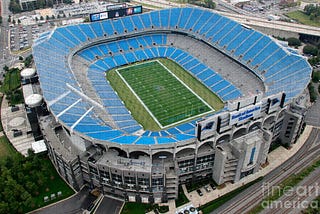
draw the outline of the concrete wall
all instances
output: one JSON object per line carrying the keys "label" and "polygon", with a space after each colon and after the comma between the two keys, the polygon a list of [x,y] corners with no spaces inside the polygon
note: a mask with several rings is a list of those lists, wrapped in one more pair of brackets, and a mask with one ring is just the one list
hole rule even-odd
{"label": "concrete wall", "polygon": [[297,33],[286,31],[279,30],[270,28],[255,26],[251,25],[251,27],[265,34],[270,35],[277,37],[288,38],[293,37],[299,39],[299,36],[301,36]]}

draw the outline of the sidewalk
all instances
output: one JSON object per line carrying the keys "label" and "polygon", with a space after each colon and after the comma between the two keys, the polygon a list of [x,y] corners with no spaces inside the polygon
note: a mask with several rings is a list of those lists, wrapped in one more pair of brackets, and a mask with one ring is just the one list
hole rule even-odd
{"label": "sidewalk", "polygon": [[[9,106],[5,96],[3,96],[3,99],[1,107],[1,120],[3,128],[3,131],[6,135],[9,141],[15,148],[18,152],[25,156],[26,156],[29,148],[31,148],[31,144],[35,141],[32,135],[28,135],[27,132],[31,130],[31,127],[29,121],[27,117],[25,108],[23,104],[15,105],[19,107],[19,110],[17,111],[12,112],[10,106]],[[22,131],[22,135],[20,136],[14,137],[13,134],[13,130],[18,130]]]}

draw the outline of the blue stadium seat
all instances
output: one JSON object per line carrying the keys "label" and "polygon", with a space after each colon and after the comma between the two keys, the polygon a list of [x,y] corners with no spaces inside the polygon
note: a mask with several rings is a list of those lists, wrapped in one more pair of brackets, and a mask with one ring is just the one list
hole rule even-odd
{"label": "blue stadium seat", "polygon": [[155,141],[153,137],[143,137],[145,136],[141,137],[134,143],[137,145],[151,145],[155,144]]}
{"label": "blue stadium seat", "polygon": [[130,50],[129,49],[129,45],[127,41],[128,40],[121,40],[117,42],[121,50],[126,51]]}
{"label": "blue stadium seat", "polygon": [[85,34],[87,38],[93,39],[97,37],[96,36],[92,30],[92,29],[89,24],[81,24],[83,25],[79,25],[79,27],[84,34]]}
{"label": "blue stadium seat", "polygon": [[216,23],[212,25],[214,27],[211,27],[208,31],[207,33],[206,31],[206,38],[208,39],[217,33],[222,29],[230,22],[232,21],[224,17],[220,17],[220,18]]}
{"label": "blue stadium seat", "polygon": [[184,29],[185,25],[187,21],[190,16],[191,13],[193,9],[189,8],[185,8],[185,10],[182,10],[182,12],[180,16],[178,26],[180,29]]}
{"label": "blue stadium seat", "polygon": [[214,42],[218,42],[221,39],[234,28],[234,27],[239,24],[237,24],[234,22],[232,21],[230,22],[226,25],[224,26],[222,30],[218,30],[220,31],[212,37],[214,38],[210,41]]}
{"label": "blue stadium seat", "polygon": [[124,32],[124,28],[122,22],[119,20],[113,20],[112,23],[114,29],[117,34],[123,34]]}
{"label": "blue stadium seat", "polygon": [[135,27],[133,22],[132,21],[131,17],[129,16],[127,17],[125,17],[119,20],[121,21],[123,25],[125,30],[127,30],[127,32],[133,32]]}
{"label": "blue stadium seat", "polygon": [[103,30],[105,33],[105,34],[111,36],[109,35],[114,35],[114,30],[110,20],[106,20],[102,22],[102,26]]}
{"label": "blue stadium seat", "polygon": [[169,15],[170,11],[168,10],[160,10],[160,16],[159,14],[160,18],[160,24],[161,22],[160,26],[164,28],[167,28],[169,25]]}
{"label": "blue stadium seat", "polygon": [[91,25],[92,28],[95,34],[99,37],[103,37],[104,35],[104,33],[102,29],[101,24],[100,22],[93,22]]}
{"label": "blue stadium seat", "polygon": [[243,26],[242,28],[240,24],[236,24],[234,28],[233,27],[231,31],[225,33],[224,37],[219,41],[219,45],[223,47],[224,46],[231,42],[233,39],[237,37],[240,32],[242,32]]}
{"label": "blue stadium seat", "polygon": [[263,36],[261,33],[255,31],[255,32],[248,37],[243,40],[239,41],[240,42],[241,42],[241,45],[237,47],[234,54],[235,56],[239,56],[243,54],[244,52],[248,50],[248,48],[252,47],[252,46],[255,42],[260,40]]}
{"label": "blue stadium seat", "polygon": [[194,26],[193,28],[193,32],[198,33],[200,33],[200,29],[206,25],[206,23],[210,23],[209,20],[215,15],[207,11],[204,11],[202,15],[198,20]]}
{"label": "blue stadium seat", "polygon": [[193,10],[191,14],[189,15],[189,19],[188,19],[186,24],[184,28],[187,30],[192,31],[194,32],[193,27],[195,24],[199,19],[204,11],[198,10]]}
{"label": "blue stadium seat", "polygon": [[207,24],[201,27],[200,30],[199,34],[201,34],[202,35],[207,33],[210,29],[212,27],[222,18],[220,15],[216,14],[213,14],[215,15],[211,16],[207,23],[211,23],[212,24]]}
{"label": "blue stadium seat", "polygon": [[169,23],[170,28],[171,28],[175,29],[177,25],[178,19],[179,21],[180,14],[182,10],[181,10],[178,8],[173,8],[171,9],[170,10],[170,15],[169,20],[170,18],[170,25]]}
{"label": "blue stadium seat", "polygon": [[75,46],[80,44],[81,42],[82,41],[78,40],[77,36],[75,36],[69,32],[71,31],[67,30],[69,29],[65,27],[63,28],[58,28],[60,29],[56,31],[60,33],[61,33],[66,39]]}
{"label": "blue stadium seat", "polygon": [[134,25],[137,30],[141,30],[144,29],[143,23],[142,22],[140,18],[141,17],[136,15],[134,16],[130,16],[130,19],[131,17],[133,24],[134,22]]}
{"label": "blue stadium seat", "polygon": [[145,13],[141,15],[140,16],[140,17],[145,29],[147,28],[151,28],[151,24],[150,17],[149,13]]}
{"label": "blue stadium seat", "polygon": [[151,20],[152,25],[151,23],[151,25],[156,27],[160,27],[161,23],[160,24],[159,12],[157,9],[155,12],[150,14]]}
{"label": "blue stadium seat", "polygon": [[112,140],[111,141],[115,143],[122,144],[132,144],[137,140],[138,136],[121,136],[117,138]]}
{"label": "blue stadium seat", "polygon": [[260,64],[265,60],[267,60],[276,52],[279,47],[274,43],[270,43],[265,46],[265,47],[258,55],[253,58],[251,64],[253,67]]}

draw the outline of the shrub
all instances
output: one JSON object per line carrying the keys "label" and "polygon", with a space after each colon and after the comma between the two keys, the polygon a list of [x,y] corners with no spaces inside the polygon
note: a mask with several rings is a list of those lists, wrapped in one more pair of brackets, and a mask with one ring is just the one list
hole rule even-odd
{"label": "shrub", "polygon": [[315,56],[318,54],[318,49],[315,47],[310,45],[306,45],[305,47],[304,45],[303,52],[305,54],[309,54]]}
{"label": "shrub", "polygon": [[320,72],[314,71],[313,70],[312,77],[312,81],[316,83],[320,81]]}
{"label": "shrub", "polygon": [[301,45],[301,41],[299,39],[292,37],[287,39],[289,47],[290,46],[296,46],[294,47],[299,46]]}

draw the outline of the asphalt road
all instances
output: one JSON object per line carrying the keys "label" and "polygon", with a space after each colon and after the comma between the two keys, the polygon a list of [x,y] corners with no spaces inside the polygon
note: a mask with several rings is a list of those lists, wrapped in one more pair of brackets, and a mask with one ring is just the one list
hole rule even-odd
{"label": "asphalt road", "polygon": [[105,213],[112,214],[116,214],[120,213],[121,208],[124,202],[119,200],[107,197],[104,197],[103,199],[94,213],[95,214],[107,214]]}
{"label": "asphalt road", "polygon": [[66,200],[62,201],[59,202],[51,206],[47,207],[33,213],[40,214],[78,214],[83,213],[83,211],[87,209],[96,198],[97,197],[95,197],[89,193],[88,187],[84,187],[77,193],[72,197]]}
{"label": "asphalt road", "polygon": [[262,200],[267,194],[268,189],[266,185],[271,186],[277,185],[290,175],[299,171],[304,167],[311,163],[315,158],[319,157],[320,153],[320,144],[313,145],[320,141],[320,130],[316,128],[313,128],[309,137],[299,151],[294,156],[290,158],[284,163],[272,171],[267,175],[259,182],[253,185],[223,205],[213,212],[218,214],[223,213],[229,214],[232,213],[245,213],[249,212],[252,208],[260,204]]}

